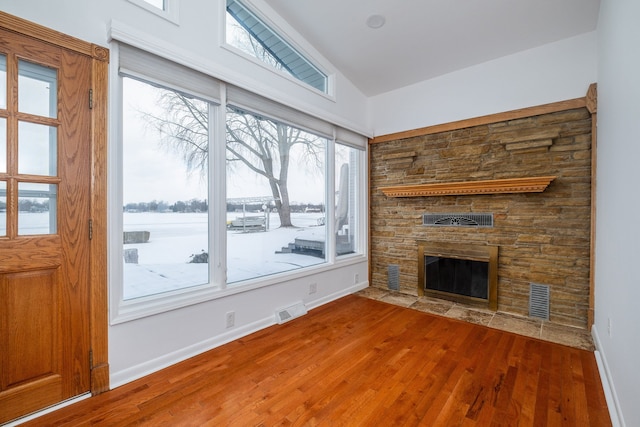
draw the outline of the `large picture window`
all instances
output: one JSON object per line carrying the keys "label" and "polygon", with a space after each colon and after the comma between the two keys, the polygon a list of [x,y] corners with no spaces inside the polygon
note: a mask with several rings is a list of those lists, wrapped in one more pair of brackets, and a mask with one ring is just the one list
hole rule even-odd
{"label": "large picture window", "polygon": [[128,300],[209,283],[208,255],[209,251],[208,166],[208,130],[209,104],[199,99],[168,89],[130,78],[123,77],[123,140],[122,144],[123,162],[122,174],[123,178],[123,299]]}
{"label": "large picture window", "polygon": [[118,45],[119,78],[117,83],[121,112],[117,132],[122,137],[112,150],[111,182],[117,188],[111,201],[122,214],[110,223],[115,233],[111,233],[111,322],[118,323],[241,291],[245,288],[266,285],[291,277],[313,274],[341,263],[360,262],[363,255],[362,206],[364,202],[361,190],[366,137],[299,110],[214,78],[202,72],[123,43]]}

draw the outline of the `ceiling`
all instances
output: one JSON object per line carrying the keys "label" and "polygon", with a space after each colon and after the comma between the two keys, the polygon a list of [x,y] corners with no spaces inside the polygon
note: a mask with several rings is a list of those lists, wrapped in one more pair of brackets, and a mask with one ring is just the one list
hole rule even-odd
{"label": "ceiling", "polygon": [[[595,30],[597,25],[600,0],[264,0],[356,86],[367,96],[372,96],[504,56]],[[383,15],[386,23],[380,28],[374,30],[365,24],[370,15]]]}

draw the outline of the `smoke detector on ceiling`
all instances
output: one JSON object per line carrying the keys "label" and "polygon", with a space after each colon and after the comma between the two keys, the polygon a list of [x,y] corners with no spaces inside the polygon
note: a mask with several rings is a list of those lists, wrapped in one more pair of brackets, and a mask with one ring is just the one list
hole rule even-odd
{"label": "smoke detector on ceiling", "polygon": [[386,20],[384,16],[375,14],[368,17],[366,21],[367,26],[373,29],[377,29],[382,27],[385,24]]}

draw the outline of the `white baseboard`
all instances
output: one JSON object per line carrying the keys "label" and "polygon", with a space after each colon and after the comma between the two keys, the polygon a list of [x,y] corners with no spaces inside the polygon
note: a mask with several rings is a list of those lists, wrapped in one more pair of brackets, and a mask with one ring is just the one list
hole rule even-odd
{"label": "white baseboard", "polygon": [[[266,318],[257,321],[234,329],[230,331],[168,354],[159,357],[128,368],[118,372],[112,372],[110,378],[110,388],[112,389],[141,378],[145,376],[200,354],[273,325],[276,324],[275,314]],[[335,293],[310,301],[305,301],[305,306],[310,310],[368,287],[368,282],[365,281]]]}
{"label": "white baseboard", "polygon": [[591,329],[591,333],[596,349],[595,356],[602,384],[613,427],[624,427],[626,426],[617,396],[606,358],[606,354],[602,350],[601,344],[597,330],[594,325]]}
{"label": "white baseboard", "polygon": [[270,316],[266,318],[234,329],[230,331],[179,350],[145,362],[118,372],[112,373],[110,377],[110,388],[113,389],[175,364],[202,353],[213,349],[230,342],[275,324],[275,316]]}
{"label": "white baseboard", "polygon": [[341,290],[318,299],[307,301],[305,302],[305,306],[310,310],[318,307],[348,295],[352,294],[368,287],[368,280],[354,285],[350,287]]}

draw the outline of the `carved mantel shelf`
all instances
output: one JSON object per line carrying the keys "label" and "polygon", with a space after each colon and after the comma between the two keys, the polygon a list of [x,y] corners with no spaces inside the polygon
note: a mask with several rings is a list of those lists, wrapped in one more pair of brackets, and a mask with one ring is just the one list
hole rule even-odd
{"label": "carved mantel shelf", "polygon": [[433,196],[489,194],[512,193],[520,193],[543,192],[557,176],[545,176],[543,177],[531,177],[502,179],[478,181],[450,182],[430,184],[407,185],[399,186],[380,187],[380,190],[388,197],[422,197]]}

